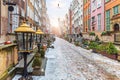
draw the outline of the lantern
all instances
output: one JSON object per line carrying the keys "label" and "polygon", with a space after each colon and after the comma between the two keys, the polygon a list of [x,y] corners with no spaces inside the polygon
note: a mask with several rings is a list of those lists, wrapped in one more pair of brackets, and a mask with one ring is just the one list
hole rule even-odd
{"label": "lantern", "polygon": [[42,35],[43,34],[44,34],[39,28],[36,32],[36,41],[37,43],[41,43]]}
{"label": "lantern", "polygon": [[19,26],[21,27],[19,27],[15,30],[17,43],[18,45],[18,51],[21,52],[31,52],[33,49],[33,34],[36,32],[31,28],[30,28],[24,21],[22,25]]}
{"label": "lantern", "polygon": [[42,34],[44,34],[39,28],[36,32],[36,41],[38,49],[38,52],[40,52],[41,41],[42,39]]}
{"label": "lantern", "polygon": [[17,43],[18,47],[18,51],[22,53],[23,53],[24,61],[24,67],[23,76],[19,79],[22,80],[26,80],[28,78],[27,67],[27,54],[31,52],[32,50],[33,52],[33,33],[35,33],[35,31],[31,28],[24,22],[23,23],[23,24],[15,30]]}

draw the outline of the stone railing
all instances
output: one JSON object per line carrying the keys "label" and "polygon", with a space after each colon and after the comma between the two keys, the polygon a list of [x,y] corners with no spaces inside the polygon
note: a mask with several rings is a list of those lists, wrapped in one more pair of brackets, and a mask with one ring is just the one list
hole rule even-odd
{"label": "stone railing", "polygon": [[12,68],[14,66],[18,63],[18,57],[17,48],[15,44],[6,44],[8,45],[4,45],[0,46],[0,80],[4,80],[7,75],[9,74],[9,72]]}

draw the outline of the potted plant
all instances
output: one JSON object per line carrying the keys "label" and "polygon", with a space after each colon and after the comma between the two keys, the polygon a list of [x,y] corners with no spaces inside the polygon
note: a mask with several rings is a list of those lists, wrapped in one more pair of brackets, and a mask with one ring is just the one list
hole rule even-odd
{"label": "potted plant", "polygon": [[107,51],[109,54],[114,54],[118,53],[118,52],[114,45],[112,45],[114,44],[110,42],[108,46]]}
{"label": "potted plant", "polygon": [[34,57],[36,57],[40,58],[40,53],[36,53]]}
{"label": "potted plant", "polygon": [[94,32],[90,32],[89,35],[91,36],[95,36],[95,33]]}
{"label": "potted plant", "polygon": [[40,51],[41,57],[44,58],[45,56],[45,49],[44,51],[43,46]]}
{"label": "potted plant", "polygon": [[101,36],[110,36],[111,35],[110,31],[105,31],[101,33]]}
{"label": "potted plant", "polygon": [[116,61],[118,54],[117,55],[118,51],[115,47],[113,43],[109,42],[111,43],[106,43],[99,45],[100,47],[100,52],[102,55],[112,59],[115,59]]}
{"label": "potted plant", "polygon": [[87,40],[83,40],[82,43],[84,48],[89,49],[88,47],[89,43],[89,41]]}
{"label": "potted plant", "polygon": [[117,59],[117,55],[118,51],[114,45],[112,45],[114,44],[110,42],[107,47],[107,53],[113,56],[112,58],[115,59]]}
{"label": "potted plant", "polygon": [[17,43],[17,40],[14,40],[13,43]]}
{"label": "potted plant", "polygon": [[41,65],[41,63],[42,63],[40,58],[39,57],[35,57],[33,61],[32,66],[34,69],[40,69]]}
{"label": "potted plant", "polygon": [[95,33],[94,32],[90,32],[89,35],[90,40],[93,41],[95,40]]}
{"label": "potted plant", "polygon": [[99,53],[103,54],[107,52],[106,51],[107,47],[106,49],[107,45],[103,44],[99,44],[101,45],[98,45],[97,49]]}
{"label": "potted plant", "polygon": [[40,72],[42,62],[40,58],[41,57],[34,57],[33,63],[32,64],[33,70],[32,74],[36,76],[38,75],[38,77],[41,73],[41,70]]}
{"label": "potted plant", "polygon": [[96,49],[98,48],[98,44],[95,42],[90,42],[89,47],[91,50],[92,48],[92,51],[96,53],[98,51]]}
{"label": "potted plant", "polygon": [[51,42],[51,40],[47,40],[47,46],[49,49]]}

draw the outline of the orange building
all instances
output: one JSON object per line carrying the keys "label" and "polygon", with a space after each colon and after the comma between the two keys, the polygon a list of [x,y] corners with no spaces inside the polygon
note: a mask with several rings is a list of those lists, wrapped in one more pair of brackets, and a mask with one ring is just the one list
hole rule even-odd
{"label": "orange building", "polygon": [[90,0],[84,0],[83,3],[84,7],[83,8],[84,12],[83,13],[84,18],[83,19],[84,30],[82,31],[86,32],[90,31]]}
{"label": "orange building", "polygon": [[115,32],[120,31],[120,0],[105,0],[105,30],[108,31],[114,31]]}

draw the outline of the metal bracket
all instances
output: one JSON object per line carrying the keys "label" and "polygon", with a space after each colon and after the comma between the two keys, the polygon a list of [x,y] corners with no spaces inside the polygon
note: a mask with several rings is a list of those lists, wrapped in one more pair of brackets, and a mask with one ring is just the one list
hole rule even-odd
{"label": "metal bracket", "polygon": [[16,3],[12,3],[6,2],[6,5],[14,5],[15,7]]}

